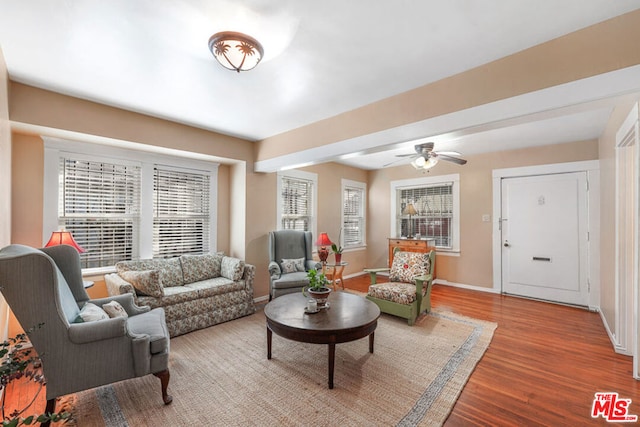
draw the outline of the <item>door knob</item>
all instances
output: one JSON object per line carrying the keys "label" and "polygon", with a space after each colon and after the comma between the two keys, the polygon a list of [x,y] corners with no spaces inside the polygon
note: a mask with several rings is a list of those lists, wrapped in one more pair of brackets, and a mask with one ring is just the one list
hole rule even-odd
{"label": "door knob", "polygon": [[505,247],[510,247],[510,245],[508,241],[505,241],[504,246]]}

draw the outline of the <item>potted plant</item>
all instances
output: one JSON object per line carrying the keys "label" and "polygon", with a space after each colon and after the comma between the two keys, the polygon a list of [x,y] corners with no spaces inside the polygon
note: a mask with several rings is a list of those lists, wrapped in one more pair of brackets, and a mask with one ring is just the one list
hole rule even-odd
{"label": "potted plant", "polygon": [[334,243],[331,244],[332,251],[335,255],[335,263],[337,264],[341,263],[341,258],[343,250],[343,247],[338,245],[341,243],[341,236],[342,228],[341,228],[339,233],[338,244]]}
{"label": "potted plant", "polygon": [[322,308],[326,306],[328,297],[332,290],[328,287],[329,281],[323,273],[318,273],[316,269],[311,269],[307,274],[309,281],[309,286],[303,288],[302,292],[306,297],[310,297],[316,300],[318,308]]}

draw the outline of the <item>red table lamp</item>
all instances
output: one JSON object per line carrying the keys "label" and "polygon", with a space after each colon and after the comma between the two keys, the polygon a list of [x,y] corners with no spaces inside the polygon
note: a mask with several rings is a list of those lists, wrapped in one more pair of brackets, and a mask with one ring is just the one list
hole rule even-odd
{"label": "red table lamp", "polygon": [[318,239],[315,244],[320,247],[318,250],[318,254],[319,258],[322,263],[326,263],[329,253],[326,246],[331,246],[332,243],[328,237],[327,233],[321,233]]}
{"label": "red table lamp", "polygon": [[85,249],[80,246],[74,239],[70,231],[63,230],[58,231],[54,231],[51,236],[45,247],[48,247],[60,245],[69,245],[73,247],[80,253],[84,253]]}

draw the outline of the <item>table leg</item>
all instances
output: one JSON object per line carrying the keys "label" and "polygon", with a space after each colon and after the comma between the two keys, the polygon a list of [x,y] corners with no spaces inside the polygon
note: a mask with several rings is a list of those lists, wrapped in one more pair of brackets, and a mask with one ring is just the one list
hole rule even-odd
{"label": "table leg", "polygon": [[374,333],[376,332],[372,332],[369,336],[369,351],[370,353],[374,353]]}
{"label": "table leg", "polygon": [[329,389],[333,389],[334,387],[334,373],[335,351],[335,343],[329,343],[328,346],[329,346],[328,353],[328,385]]}
{"label": "table leg", "polygon": [[267,348],[268,352],[267,357],[269,361],[272,357],[272,333],[271,329],[267,326]]}

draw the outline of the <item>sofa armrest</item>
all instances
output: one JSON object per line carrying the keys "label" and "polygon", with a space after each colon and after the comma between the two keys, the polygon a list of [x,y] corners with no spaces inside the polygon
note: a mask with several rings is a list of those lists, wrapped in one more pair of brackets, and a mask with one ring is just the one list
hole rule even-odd
{"label": "sofa armrest", "polygon": [[118,317],[104,320],[82,323],[74,323],[69,325],[68,334],[70,341],[76,344],[82,344],[125,336],[126,332],[126,318],[122,317]]}
{"label": "sofa armrest", "polygon": [[306,270],[309,271],[314,269],[318,271],[322,270],[322,263],[314,260],[306,260],[305,263]]}
{"label": "sofa armrest", "polygon": [[127,293],[127,294],[112,296],[103,298],[95,299],[90,300],[89,302],[93,303],[99,306],[99,307],[112,301],[117,301],[125,310],[129,316],[133,316],[144,313],[150,311],[150,307],[145,305],[146,306],[140,306],[136,305],[133,295]]}
{"label": "sofa armrest", "polygon": [[135,289],[132,284],[123,279],[116,273],[111,273],[104,276],[106,286],[108,293],[112,296],[126,294],[132,294],[135,300],[137,295],[136,294]]}
{"label": "sofa armrest", "polygon": [[250,264],[245,264],[245,268],[242,279],[244,280],[245,286],[245,290],[249,292],[253,295],[254,278],[255,278],[256,267],[254,265]]}
{"label": "sofa armrest", "polygon": [[277,262],[273,261],[270,261],[268,267],[269,272],[270,276],[272,279],[276,279],[280,278],[282,273],[281,270],[280,266]]}

